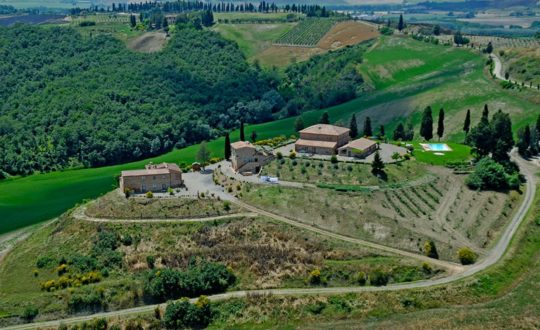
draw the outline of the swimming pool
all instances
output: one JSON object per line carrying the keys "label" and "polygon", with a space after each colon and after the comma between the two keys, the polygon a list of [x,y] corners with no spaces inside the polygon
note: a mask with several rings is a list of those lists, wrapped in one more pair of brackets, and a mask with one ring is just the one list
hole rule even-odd
{"label": "swimming pool", "polygon": [[431,143],[429,144],[421,144],[421,145],[425,151],[435,151],[439,152],[444,151],[452,151],[452,150],[447,144],[443,143]]}

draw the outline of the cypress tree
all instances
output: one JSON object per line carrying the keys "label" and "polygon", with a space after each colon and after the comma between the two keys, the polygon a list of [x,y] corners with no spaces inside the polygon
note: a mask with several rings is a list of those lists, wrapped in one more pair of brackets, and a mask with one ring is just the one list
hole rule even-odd
{"label": "cypress tree", "polygon": [[329,116],[328,112],[325,111],[322,115],[319,122],[321,124],[328,124],[330,123]]}
{"label": "cypress tree", "polygon": [[393,133],[393,140],[403,140],[405,135],[405,129],[403,123],[399,123]]}
{"label": "cypress tree", "polygon": [[231,156],[231,145],[229,133],[226,133],[225,137],[224,154],[226,160],[229,160]]}
{"label": "cypress tree", "polygon": [[251,134],[251,140],[254,144],[256,142],[257,138],[257,134],[255,130],[253,130]]}
{"label": "cypress tree", "polygon": [[383,162],[378,150],[375,153],[374,158],[371,164],[372,169],[372,173],[376,175],[379,174],[383,174],[384,172],[384,166],[385,168],[384,162]]}
{"label": "cypress tree", "polygon": [[400,14],[398,25],[398,30],[401,31],[404,29],[404,21],[403,16],[404,15]]}
{"label": "cypress tree", "polygon": [[540,132],[540,114],[537,118],[536,125],[536,131]]}
{"label": "cypress tree", "polygon": [[466,117],[464,122],[463,131],[467,134],[469,133],[470,129],[471,120],[470,115],[470,109],[468,109],[467,112]]}
{"label": "cypress tree", "polygon": [[430,106],[428,106],[424,111],[422,119],[420,131],[420,135],[427,141],[429,141],[432,137],[433,139],[433,125],[432,110]]}
{"label": "cypress tree", "polygon": [[440,140],[444,134],[444,119],[445,115],[444,110],[442,107],[439,112],[437,134]]}
{"label": "cypress tree", "polygon": [[380,138],[384,138],[385,136],[385,130],[384,125],[380,125],[379,133],[380,137]]}
{"label": "cypress tree", "polygon": [[439,256],[434,242],[430,240],[424,244],[424,248],[426,256],[431,257],[429,258],[439,259]]}
{"label": "cypress tree", "polygon": [[132,13],[130,16],[130,25],[133,29],[136,25],[136,18]]}
{"label": "cypress tree", "polygon": [[245,141],[244,123],[242,120],[240,123],[240,139],[241,141]]}
{"label": "cypress tree", "polygon": [[482,113],[481,122],[481,123],[485,124],[489,124],[489,111],[487,103],[486,105],[485,103],[484,108]]}
{"label": "cypress tree", "polygon": [[304,122],[302,118],[303,117],[298,117],[295,121],[295,131],[298,132],[304,129]]}
{"label": "cypress tree", "polygon": [[373,133],[371,125],[371,120],[369,116],[365,118],[364,125],[363,135],[369,137],[373,135]]}
{"label": "cypress tree", "polygon": [[356,118],[356,117],[354,113],[351,118],[349,127],[350,129],[350,137],[352,138],[356,138],[358,135],[358,130]]}

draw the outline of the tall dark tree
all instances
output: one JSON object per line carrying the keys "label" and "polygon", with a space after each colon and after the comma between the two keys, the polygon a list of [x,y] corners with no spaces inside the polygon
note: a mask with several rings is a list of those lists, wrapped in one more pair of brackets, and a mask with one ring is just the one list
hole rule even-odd
{"label": "tall dark tree", "polygon": [[372,169],[372,173],[376,175],[384,174],[384,170],[385,166],[384,162],[383,162],[379,152],[378,149],[375,153],[374,158],[371,164]]}
{"label": "tall dark tree", "polygon": [[485,53],[490,54],[493,52],[493,46],[491,41],[489,42],[488,43],[488,44],[485,50]]}
{"label": "tall dark tree", "polygon": [[440,140],[444,134],[444,121],[445,115],[444,110],[442,107],[439,112],[438,120],[437,135],[439,139]]}
{"label": "tall dark tree", "polygon": [[212,26],[214,21],[214,17],[211,9],[207,9],[209,10],[204,11],[201,18],[201,22],[203,26],[207,27]]}
{"label": "tall dark tree", "polygon": [[527,157],[529,156],[529,148],[531,144],[531,133],[530,128],[528,125],[524,128],[519,130],[517,135],[518,137],[517,148],[518,146],[518,151],[522,156]]}
{"label": "tall dark tree", "polygon": [[514,145],[511,120],[509,114],[505,113],[499,110],[493,115],[492,120],[491,127],[493,139],[492,144],[492,157],[494,161],[501,162],[505,162],[509,160],[509,153]]}
{"label": "tall dark tree", "polygon": [[245,138],[244,123],[242,120],[240,123],[240,139],[241,141],[245,141],[246,140]]}
{"label": "tall dark tree", "polygon": [[226,133],[225,137],[224,152],[224,156],[226,160],[229,160],[231,156],[231,145],[229,133]]}
{"label": "tall dark tree", "polygon": [[471,118],[470,109],[468,109],[466,115],[466,117],[464,121],[463,131],[467,134],[468,134],[470,130]]}
{"label": "tall dark tree", "polygon": [[399,123],[393,133],[393,140],[397,141],[400,140],[404,140],[405,136],[405,129],[403,123]]}
{"label": "tall dark tree", "polygon": [[540,133],[540,114],[537,118],[536,123],[536,131]]}
{"label": "tall dark tree", "polygon": [[485,103],[484,108],[482,114],[481,120],[480,121],[485,124],[489,124],[489,111],[487,103],[486,105]]}
{"label": "tall dark tree", "polygon": [[403,16],[404,15],[400,14],[398,25],[397,27],[399,31],[402,31],[404,29],[405,25],[404,21]]}
{"label": "tall dark tree", "polygon": [[325,111],[321,116],[319,123],[322,124],[329,124],[330,122],[329,116],[328,112]]}
{"label": "tall dark tree", "polygon": [[379,130],[379,132],[380,138],[384,138],[385,136],[385,130],[384,125],[380,125]]}
{"label": "tall dark tree", "polygon": [[298,132],[304,129],[304,122],[301,116],[299,116],[295,121],[295,131]]}
{"label": "tall dark tree", "polygon": [[136,25],[136,18],[132,13],[130,16],[130,25],[133,29]]}
{"label": "tall dark tree", "polygon": [[250,137],[252,142],[255,143],[257,140],[257,134],[255,130],[253,130]]}
{"label": "tall dark tree", "polygon": [[351,118],[349,126],[350,130],[350,137],[352,138],[356,138],[358,135],[358,131],[357,122],[355,114],[353,114]]}
{"label": "tall dark tree", "polygon": [[369,137],[373,135],[372,127],[371,122],[371,120],[369,116],[365,118],[363,130],[363,136],[365,136]]}
{"label": "tall dark tree", "polygon": [[430,106],[429,106],[427,107],[426,107],[423,113],[420,131],[420,135],[426,140],[428,141],[433,138],[433,125],[432,110]]}

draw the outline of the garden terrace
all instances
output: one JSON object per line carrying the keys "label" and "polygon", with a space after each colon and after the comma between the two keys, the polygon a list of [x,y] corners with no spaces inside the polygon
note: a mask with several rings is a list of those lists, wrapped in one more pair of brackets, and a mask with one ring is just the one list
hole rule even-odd
{"label": "garden terrace", "polygon": [[435,241],[441,259],[457,261],[456,251],[460,248],[467,245],[481,255],[491,245],[514,213],[522,197],[519,193],[479,192],[468,189],[464,182],[465,176],[453,174],[451,170],[438,167],[426,168],[433,178],[427,181],[419,181],[417,185],[408,185],[400,187],[386,187],[382,189],[359,189],[349,192],[328,189],[312,188],[299,189],[276,186],[244,185],[242,197],[246,202],[271,212],[334,232],[383,244],[417,253],[423,253],[425,240]]}

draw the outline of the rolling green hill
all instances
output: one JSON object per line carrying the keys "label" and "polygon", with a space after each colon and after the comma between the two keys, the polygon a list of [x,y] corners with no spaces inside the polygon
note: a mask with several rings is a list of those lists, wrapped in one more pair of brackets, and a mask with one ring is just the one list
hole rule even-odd
{"label": "rolling green hill", "polygon": [[[323,110],[306,112],[302,116],[306,124],[316,123],[323,111],[328,111],[333,122],[346,123],[354,112],[360,120],[368,114],[373,118],[374,124],[383,123],[387,126],[386,132],[390,132],[397,122],[410,118],[416,125],[420,120],[419,112],[429,103],[435,110],[443,106],[447,113],[447,136],[450,141],[462,142],[461,126],[466,109],[472,108],[474,125],[477,121],[484,103],[488,103],[492,111],[499,108],[511,113],[515,129],[531,122],[540,112],[538,105],[528,100],[532,91],[508,91],[484,76],[484,59],[465,50],[438,46],[404,38],[391,37],[383,39],[365,55],[366,60],[359,67],[379,90],[344,104]],[[152,159],[121,165],[91,169],[76,170],[34,175],[22,178],[13,178],[0,183],[0,234],[9,231],[45,220],[60,214],[81,200],[95,197],[111,189],[120,170],[141,167],[148,161],[193,162],[198,146],[190,146]],[[246,132],[247,136],[255,129],[260,139],[285,134],[292,135],[295,117],[247,127]],[[223,147],[223,138],[208,143],[214,156],[221,156]],[[232,132],[232,141],[238,139],[238,131]],[[388,73],[380,75],[381,67],[387,68]]]}

